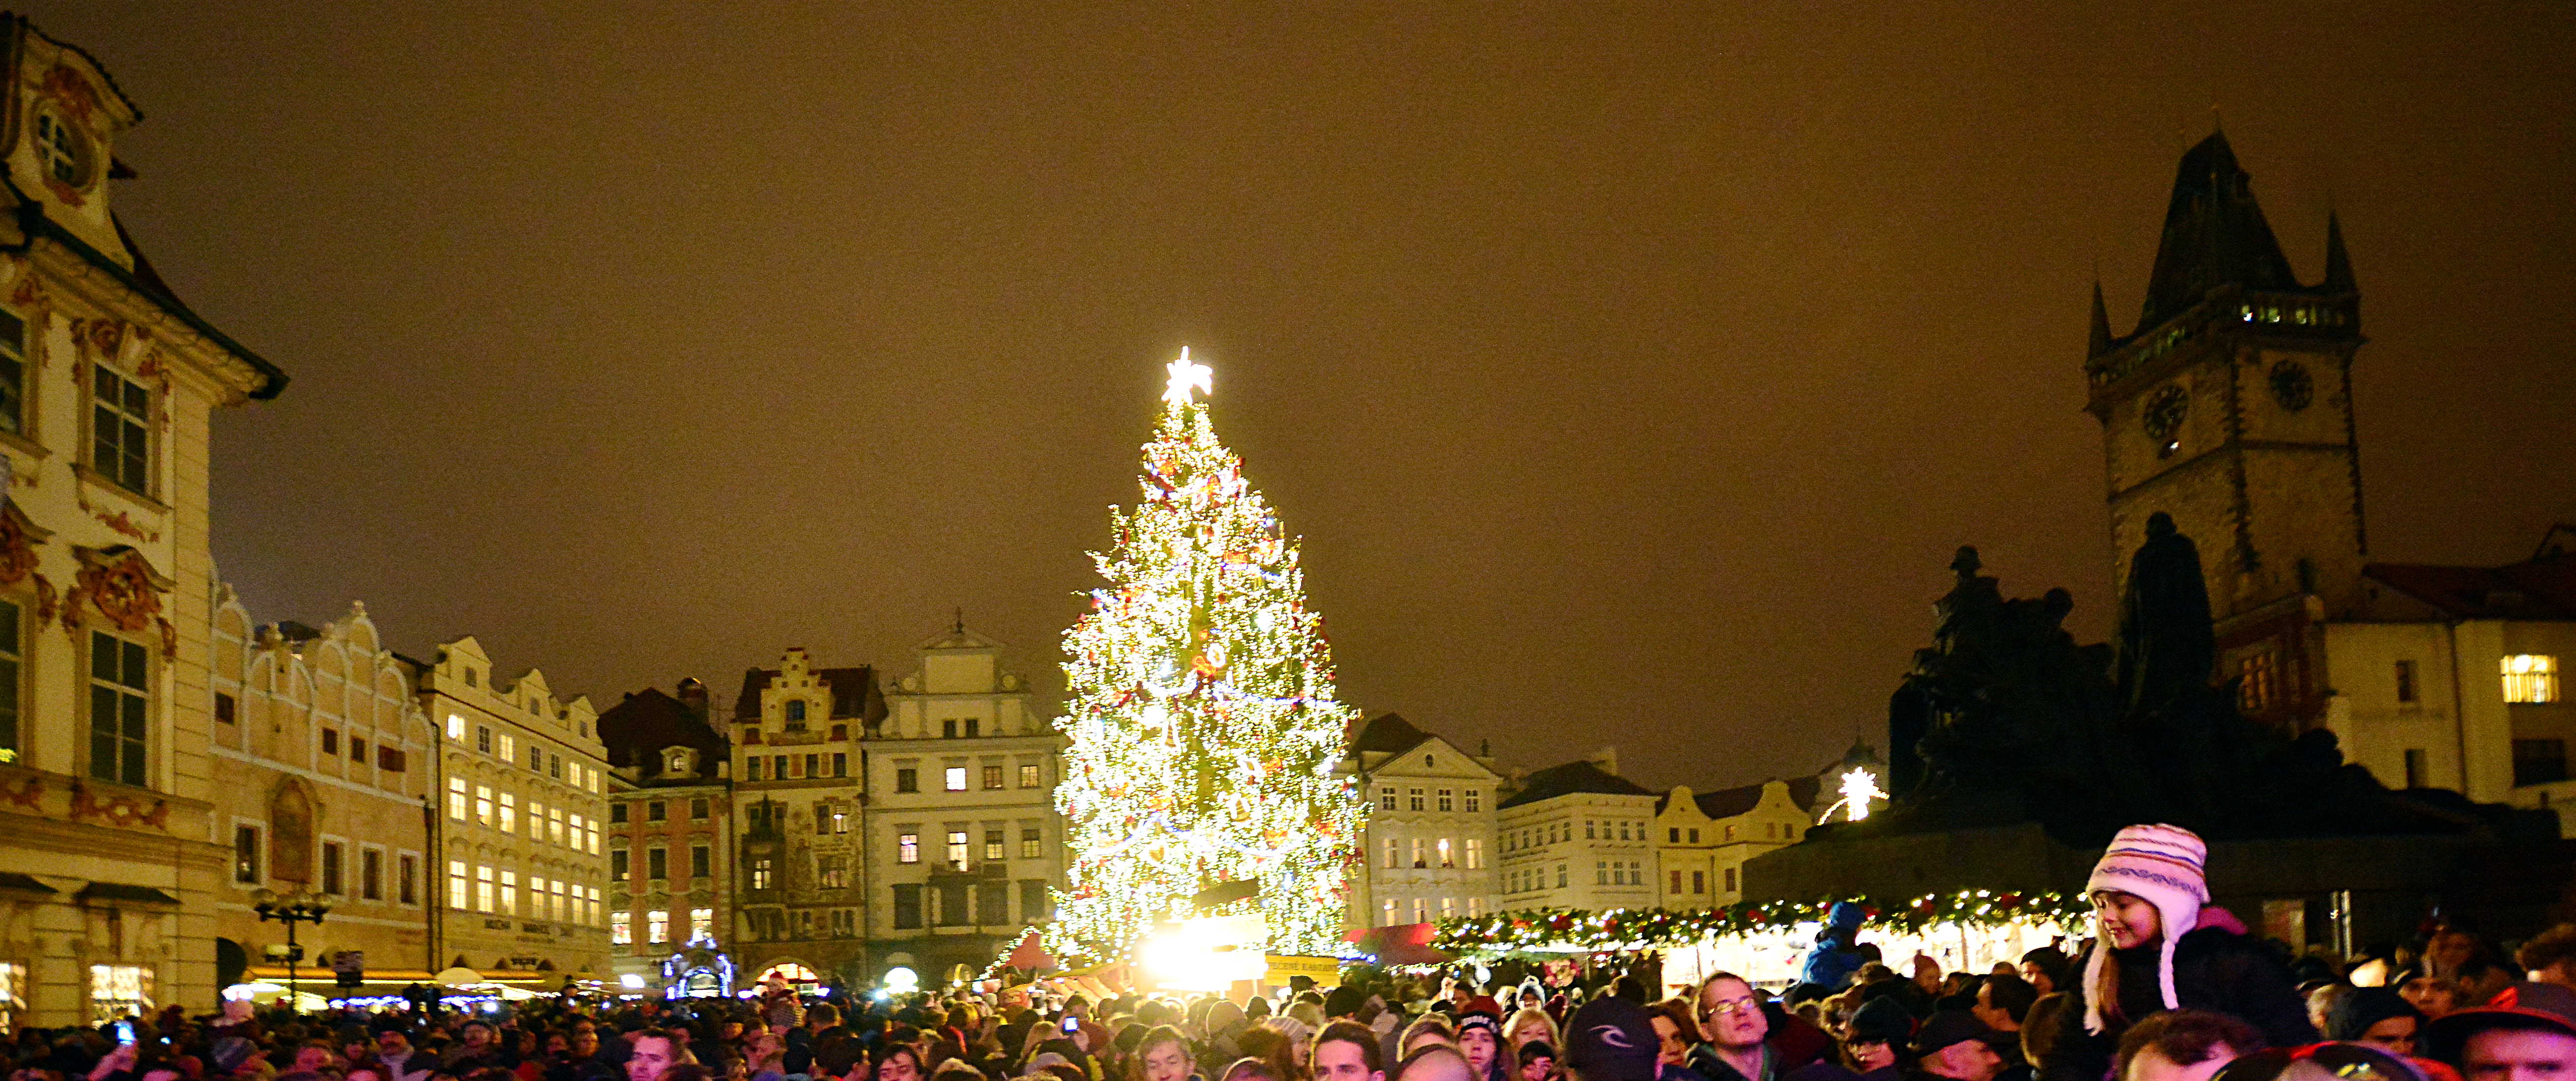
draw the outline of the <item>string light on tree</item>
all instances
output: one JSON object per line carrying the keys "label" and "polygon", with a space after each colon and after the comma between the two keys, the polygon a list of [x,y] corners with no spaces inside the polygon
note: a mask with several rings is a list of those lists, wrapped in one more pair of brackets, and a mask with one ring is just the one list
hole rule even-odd
{"label": "string light on tree", "polygon": [[[1330,659],[1320,617],[1306,606],[1297,544],[1242,473],[1240,461],[1217,440],[1202,397],[1212,391],[1212,370],[1184,352],[1168,365],[1161,420],[1144,449],[1139,501],[1131,511],[1112,508],[1112,547],[1092,556],[1106,582],[1065,638],[1068,705],[1059,727],[1071,738],[1055,803],[1066,818],[1073,859],[1047,943],[1058,957],[1098,961],[1124,957],[1155,924],[1193,916],[1259,914],[1272,953],[1319,953],[1337,945],[1365,803],[1332,771],[1353,712],[1334,699]],[[1256,883],[1258,894],[1199,910],[1191,898],[1227,883]]]}

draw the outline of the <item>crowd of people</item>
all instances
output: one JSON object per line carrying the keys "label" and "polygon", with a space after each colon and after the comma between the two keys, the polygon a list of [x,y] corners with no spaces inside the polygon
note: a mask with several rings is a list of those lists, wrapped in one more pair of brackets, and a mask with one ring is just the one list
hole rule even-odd
{"label": "crowd of people", "polygon": [[419,1008],[300,1015],[280,1008],[189,1018],[173,1007],[151,1018],[52,1033],[25,1028],[0,1046],[16,1081],[1394,1081],[2576,1081],[2576,924],[2538,935],[2512,954],[2458,926],[2435,926],[2416,949],[2377,949],[2347,965],[2270,948],[2209,900],[2200,838],[2168,826],[2123,830],[2088,881],[2098,932],[2090,941],[2040,949],[1984,973],[1948,972],[1918,954],[1900,975],[1859,934],[1858,909],[1832,912],[1796,983],[1776,994],[1735,975],[1719,974],[1659,1001],[1636,976],[1551,990],[1533,979],[1487,992],[1461,973],[1439,980],[1379,976],[1271,1000],[1130,994],[1102,999],[954,992],[832,1002],[773,983],[751,998],[536,1001],[483,1011]]}

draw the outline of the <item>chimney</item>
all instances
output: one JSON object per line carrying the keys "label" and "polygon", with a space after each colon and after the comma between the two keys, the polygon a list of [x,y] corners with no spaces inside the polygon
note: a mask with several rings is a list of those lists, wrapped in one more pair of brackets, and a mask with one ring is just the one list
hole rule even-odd
{"label": "chimney", "polygon": [[687,677],[679,683],[676,697],[694,714],[701,718],[707,717],[709,706],[709,696],[705,685],[695,677]]}
{"label": "chimney", "polygon": [[1615,775],[1619,774],[1617,750],[1614,745],[1606,745],[1587,756],[1586,760],[1600,768],[1603,772]]}

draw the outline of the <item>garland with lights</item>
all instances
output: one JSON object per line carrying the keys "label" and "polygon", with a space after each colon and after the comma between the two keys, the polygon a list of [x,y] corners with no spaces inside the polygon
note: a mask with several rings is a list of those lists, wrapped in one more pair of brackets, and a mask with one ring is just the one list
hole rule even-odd
{"label": "garland with lights", "polygon": [[[1599,952],[1651,949],[1691,944],[1731,935],[1785,930],[1801,922],[1820,922],[1834,900],[1807,903],[1773,902],[1698,910],[1640,909],[1525,911],[1453,918],[1437,923],[1433,946],[1451,954],[1496,954],[1545,949],[1575,949]],[[1913,934],[1941,924],[1988,928],[2023,922],[2077,927],[2091,912],[2084,894],[1974,890],[1945,895],[1928,895],[1893,905],[1855,897],[1865,912],[1864,927]]]}
{"label": "garland with lights", "polygon": [[[1210,389],[1210,369],[1190,361],[1185,350],[1170,372],[1160,423],[1144,448],[1139,502],[1132,511],[1112,508],[1113,549],[1092,556],[1107,585],[1090,593],[1090,607],[1065,634],[1068,709],[1057,725],[1071,738],[1055,800],[1067,823],[1072,859],[1045,945],[1067,964],[1121,958],[1156,922],[1193,916],[1261,913],[1272,953],[1329,953],[1339,940],[1365,804],[1333,770],[1353,713],[1334,698],[1331,663],[1320,616],[1305,605],[1298,546],[1213,432],[1206,406],[1191,393]],[[1233,900],[1199,907],[1195,896],[1232,883]]]}

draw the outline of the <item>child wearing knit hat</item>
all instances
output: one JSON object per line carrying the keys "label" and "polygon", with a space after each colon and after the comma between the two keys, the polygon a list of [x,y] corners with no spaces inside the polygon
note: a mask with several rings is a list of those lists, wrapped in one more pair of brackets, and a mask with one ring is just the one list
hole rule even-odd
{"label": "child wearing knit hat", "polygon": [[2170,1010],[2199,1009],[2230,1015],[2255,1027],[2272,1046],[2295,1047],[2317,1039],[2287,966],[2244,935],[2242,925],[2223,910],[2209,906],[2205,842],[2190,830],[2162,824],[2132,826],[2120,831],[2089,876],[2086,889],[2097,919],[2097,942],[2085,959],[2079,987],[2065,988],[2080,997],[2083,1038],[2063,1039],[2042,1054],[2042,1072],[2053,1076],[2098,1076],[2108,1065],[2107,1050],[2132,1023]]}

